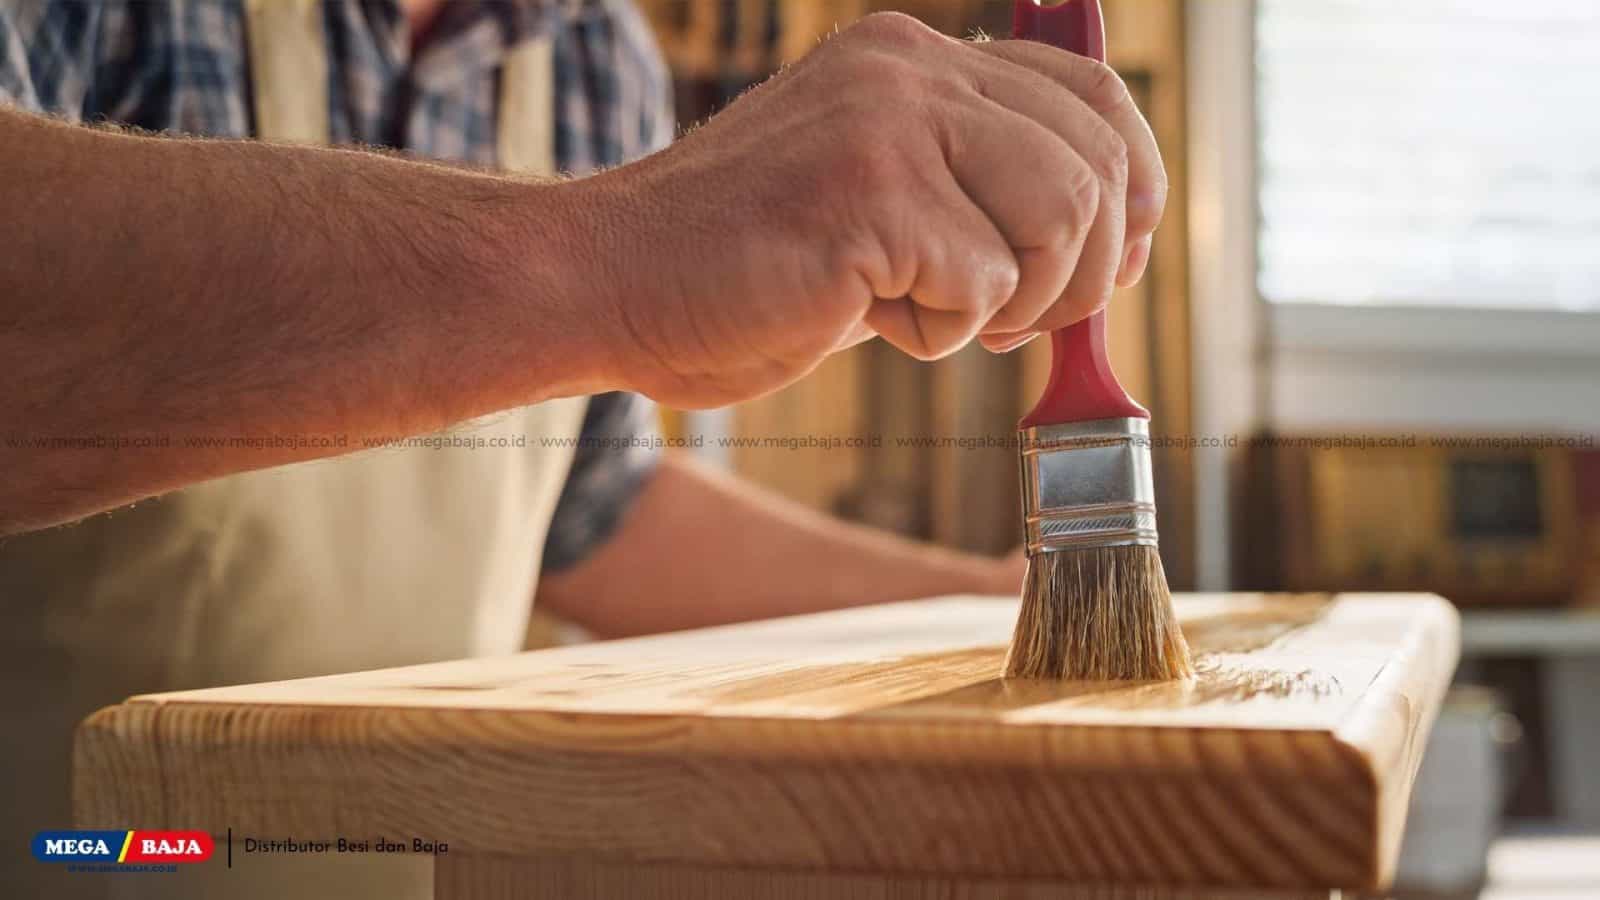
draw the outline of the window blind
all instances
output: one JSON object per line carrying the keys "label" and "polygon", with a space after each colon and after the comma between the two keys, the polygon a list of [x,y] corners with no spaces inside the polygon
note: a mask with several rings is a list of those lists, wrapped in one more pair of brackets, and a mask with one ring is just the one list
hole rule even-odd
{"label": "window blind", "polygon": [[1259,290],[1270,301],[1600,310],[1600,0],[1317,0],[1257,0],[1255,31]]}

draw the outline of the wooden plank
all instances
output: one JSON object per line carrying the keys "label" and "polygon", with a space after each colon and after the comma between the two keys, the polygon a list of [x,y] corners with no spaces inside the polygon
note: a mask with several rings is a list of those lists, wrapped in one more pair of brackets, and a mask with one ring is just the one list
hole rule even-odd
{"label": "wooden plank", "polygon": [[438,860],[435,900],[639,900],[705,898],[761,898],[765,900],[1330,900],[1330,891],[1258,892],[1071,886],[1045,881],[984,880],[745,869],[712,869],[700,867],[622,863],[585,857],[515,858],[459,854]]}
{"label": "wooden plank", "polygon": [[76,813],[85,828],[122,823],[317,836],[395,832],[443,840],[459,852],[524,856],[576,853],[637,862],[922,876],[1231,888],[1374,888],[1389,878],[1417,757],[1456,659],[1458,623],[1449,605],[1430,595],[1186,595],[1178,605],[1203,673],[1192,683],[1159,684],[1002,681],[998,676],[1016,605],[1012,599],[954,597],[524,654],[295,681],[139,697],[96,714],[79,731],[76,756]]}

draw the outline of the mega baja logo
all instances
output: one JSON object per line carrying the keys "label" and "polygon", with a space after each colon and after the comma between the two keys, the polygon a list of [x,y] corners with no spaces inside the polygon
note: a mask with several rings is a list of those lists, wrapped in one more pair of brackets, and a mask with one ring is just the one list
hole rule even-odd
{"label": "mega baja logo", "polygon": [[202,831],[102,830],[63,830],[38,832],[32,840],[32,852],[36,859],[46,862],[71,863],[163,864],[203,862],[212,855],[214,843],[210,834]]}

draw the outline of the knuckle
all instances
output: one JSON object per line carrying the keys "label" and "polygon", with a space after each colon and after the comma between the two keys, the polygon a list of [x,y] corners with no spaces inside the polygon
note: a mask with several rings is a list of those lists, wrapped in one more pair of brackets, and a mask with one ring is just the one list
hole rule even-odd
{"label": "knuckle", "polygon": [[1095,110],[1104,114],[1132,105],[1132,96],[1126,84],[1120,76],[1106,64],[1080,57],[1080,71],[1076,93]]}
{"label": "knuckle", "polygon": [[[898,103],[908,101],[923,94],[927,88],[927,76],[915,66],[888,56],[862,61],[865,69],[863,83],[870,86],[875,100],[881,103],[885,94]],[[903,106],[896,105],[887,110],[881,107],[876,110],[881,116],[885,111],[903,110]]]}
{"label": "knuckle", "polygon": [[878,281],[902,281],[899,270],[915,232],[907,226],[907,209],[915,206],[906,201],[906,166],[894,147],[878,140],[855,140],[831,158],[826,176],[814,182],[817,191],[809,218],[813,228],[836,236],[837,262],[849,271],[871,271],[879,274]]}
{"label": "knuckle", "polygon": [[1096,219],[1102,197],[1107,188],[1091,166],[1065,142],[1057,142],[1048,153],[1039,155],[1036,171],[1051,174],[1032,181],[1023,201],[1005,210],[1003,231],[1015,247],[1063,252],[1083,239]]}
{"label": "knuckle", "polygon": [[857,131],[851,140],[845,154],[847,178],[844,182],[848,189],[868,194],[876,194],[892,186],[903,168],[898,151],[893,144],[877,139],[870,131]]}
{"label": "knuckle", "polygon": [[920,108],[927,100],[932,82],[930,75],[914,63],[890,53],[870,49],[841,62],[837,70],[837,90],[843,104],[849,111],[860,114],[860,119],[872,125],[880,135],[887,122]]}
{"label": "knuckle", "polygon": [[1020,268],[1012,254],[1008,252],[991,260],[981,271],[978,282],[976,294],[979,311],[988,314],[1001,307],[1015,294],[1020,284],[1021,275]]}
{"label": "knuckle", "polygon": [[876,12],[864,17],[849,29],[850,33],[858,34],[874,41],[901,46],[915,46],[926,42],[938,35],[933,30],[912,16],[896,12]]}
{"label": "knuckle", "polygon": [[[924,136],[939,124],[927,116],[926,111],[938,86],[914,66],[888,58],[871,63],[871,75],[855,83],[861,87],[848,91],[831,123],[834,135],[832,158],[840,160],[846,176],[841,182],[845,187],[876,191],[897,186],[908,179],[908,159],[918,158],[919,143],[908,136]],[[886,139],[886,135],[898,135],[901,139]]]}
{"label": "knuckle", "polygon": [[1130,155],[1127,143],[1117,131],[1106,123],[1100,122],[1095,129],[1096,133],[1091,146],[1086,153],[1087,159],[1099,177],[1114,186],[1120,187],[1129,183]]}
{"label": "knuckle", "polygon": [[1092,168],[1081,164],[1068,168],[1057,184],[1061,195],[1058,200],[1059,206],[1068,219],[1068,234],[1074,236],[1086,232],[1093,223],[1100,203],[1101,181]]}

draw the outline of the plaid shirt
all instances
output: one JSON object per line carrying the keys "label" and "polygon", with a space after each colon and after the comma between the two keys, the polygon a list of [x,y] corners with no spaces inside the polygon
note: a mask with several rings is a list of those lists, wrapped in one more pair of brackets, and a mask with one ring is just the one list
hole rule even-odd
{"label": "plaid shirt", "polygon": [[[579,174],[639,157],[664,146],[671,138],[670,84],[647,24],[625,0],[452,0],[446,3],[425,42],[413,56],[408,28],[396,0],[324,0],[323,21],[329,58],[329,123],[332,142],[390,147],[433,158],[492,165],[496,162],[496,107],[500,61],[508,50],[529,39],[550,36],[554,55],[555,158],[561,170]],[[0,0],[0,102],[77,121],[108,121],[150,130],[244,139],[254,134],[243,0]],[[653,469],[654,407],[635,394],[611,393],[592,398],[582,428],[582,437],[551,526],[543,559],[547,572],[572,565],[606,539]]]}

